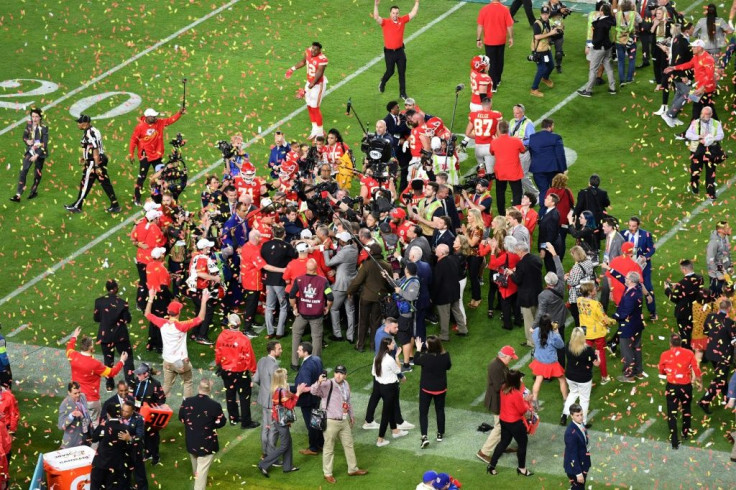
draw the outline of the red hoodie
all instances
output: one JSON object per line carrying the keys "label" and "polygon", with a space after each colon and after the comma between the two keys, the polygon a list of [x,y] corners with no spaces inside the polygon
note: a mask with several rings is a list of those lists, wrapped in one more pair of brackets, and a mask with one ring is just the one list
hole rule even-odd
{"label": "red hoodie", "polygon": [[715,78],[715,63],[713,57],[705,51],[698,55],[694,55],[690,61],[674,66],[675,70],[684,70],[693,69],[695,84],[698,89],[703,88],[706,93],[713,93],[716,89]]}
{"label": "red hoodie", "polygon": [[152,124],[147,123],[145,116],[140,116],[138,125],[135,128],[131,137],[129,148],[129,156],[132,157],[137,146],[137,156],[139,160],[144,158],[145,151],[145,157],[149,162],[163,158],[164,152],[163,131],[165,127],[174,123],[182,116],[181,112],[178,112],[169,118],[158,119]]}

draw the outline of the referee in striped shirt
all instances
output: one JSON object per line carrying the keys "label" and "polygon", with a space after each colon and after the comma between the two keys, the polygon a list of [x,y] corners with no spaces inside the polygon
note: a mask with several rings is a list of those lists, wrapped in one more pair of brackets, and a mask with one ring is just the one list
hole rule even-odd
{"label": "referee in striped shirt", "polygon": [[83,203],[96,179],[97,179],[110,200],[111,206],[105,210],[111,213],[117,213],[121,210],[109,177],[107,171],[108,158],[105,154],[100,130],[92,126],[90,116],[82,114],[77,120],[78,127],[83,133],[81,144],[83,151],[83,157],[79,160],[84,166],[78,197],[74,203],[65,206],[66,210],[73,213],[81,213]]}

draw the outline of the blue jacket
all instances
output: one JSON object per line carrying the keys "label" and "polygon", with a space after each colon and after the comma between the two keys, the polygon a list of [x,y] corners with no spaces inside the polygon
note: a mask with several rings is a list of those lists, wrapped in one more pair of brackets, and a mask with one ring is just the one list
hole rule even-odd
{"label": "blue jacket", "polygon": [[535,173],[560,173],[567,170],[567,166],[562,139],[558,134],[546,130],[542,130],[533,134],[529,137],[529,149],[531,157],[530,172]]}
{"label": "blue jacket", "polygon": [[268,165],[270,172],[271,177],[275,179],[278,178],[278,173],[275,169],[276,166],[280,166],[285,159],[286,155],[291,151],[290,144],[285,142],[284,146],[273,146],[270,151]]}
{"label": "blue jacket", "polygon": [[417,276],[420,281],[420,292],[419,297],[415,305],[417,309],[428,307],[430,303],[430,294],[429,289],[432,283],[432,270],[430,266],[427,262],[421,260],[416,262],[417,268]]}
{"label": "blue jacket", "polygon": [[563,461],[564,470],[567,475],[575,476],[589,470],[591,465],[590,455],[587,449],[587,435],[572,421],[566,429],[564,438],[565,446]]}
{"label": "blue jacket", "polygon": [[[639,334],[643,331],[644,327],[642,312],[642,301],[643,297],[641,283],[635,287],[627,289],[624,293],[614,315],[619,324],[620,338],[631,338]],[[615,279],[624,284],[625,278],[617,271],[610,269],[609,271]]]}
{"label": "blue jacket", "polygon": [[[302,364],[298,371],[294,381],[294,385],[290,389],[294,394],[298,385],[305,382],[307,386],[310,386],[318,380],[323,370],[323,364],[320,357],[311,354]],[[319,406],[320,398],[307,392],[301,395],[297,402],[297,406],[312,407]]]}
{"label": "blue jacket", "polygon": [[225,223],[222,230],[222,241],[223,247],[232,247],[235,252],[248,241],[249,228],[246,220],[242,220],[234,213]]}
{"label": "blue jacket", "polygon": [[5,340],[4,336],[0,335],[0,371],[6,370],[10,365],[9,358],[7,352],[6,340]]}
{"label": "blue jacket", "polygon": [[[645,274],[651,273],[651,258],[654,254],[656,250],[654,244],[652,234],[644,230],[640,229],[637,232],[638,238],[635,238],[636,247],[633,254],[634,258],[642,256],[648,259],[643,270]],[[633,235],[627,229],[623,234],[624,239],[628,242],[630,242]]]}
{"label": "blue jacket", "polygon": [[558,362],[557,349],[561,349],[565,347],[563,339],[558,332],[551,331],[548,337],[546,346],[542,347],[540,343],[540,329],[538,327],[533,330],[532,337],[535,345],[534,352],[534,358],[539,362],[545,364],[550,364]]}

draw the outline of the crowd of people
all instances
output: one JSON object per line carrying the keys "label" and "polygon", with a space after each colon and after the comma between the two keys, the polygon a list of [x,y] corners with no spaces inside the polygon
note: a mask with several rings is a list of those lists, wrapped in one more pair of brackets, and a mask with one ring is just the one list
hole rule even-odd
{"label": "crowd of people", "polygon": [[[400,101],[393,101],[360,145],[366,157],[361,168],[336,127],[324,133],[320,103],[325,90],[328,59],[315,41],[286,75],[306,66],[307,84],[297,95],[306,99],[312,127],[308,142],[288,141],[284,133],[276,131],[266,174],[259,177],[239,133],[223,144],[224,173],[208,175],[196,209],[187,209],[179,195],[184,189],[161,176],[164,129],[187,111],[162,120],[152,107],[146,110],[131,138],[129,156],[140,163],[134,198],[144,211],[130,233],[138,275],[135,303],[149,323],[145,349],[162,355],[163,384],[148,363],[135,364],[127,327],[133,318],[115,280],[106,281],[107,294],[95,301],[94,318],[100,327],[96,340],[74,331],[66,347],[73,374],[57,418],[64,448],[95,443],[92,485],[147,488],[145,462],[160,463],[160,415],[174,414],[165,403],[180,376],[185,397],[177,416],[184,423],[196,489],[204,488],[217,446],[217,429],[227,424],[261,430],[262,456],[256,467],[265,478],[274,466],[289,474],[300,469],[294,464],[290,427],[299,406],[309,437],[300,455],[321,456],[325,481],[335,483],[333,463],[336,440],[344,449],[349,477],[368,473],[357,464],[352,432],[356,420],[346,365],[336,365],[330,379],[325,368],[329,343],[350,342],[359,360],[369,350],[374,384],[361,429],[377,431],[377,448],[408,435],[415,426],[401,415],[401,383],[419,368],[419,448],[429,447],[429,407],[434,403],[438,444],[446,438],[445,406],[451,360],[447,345],[477,333],[468,322],[468,311],[482,308],[482,286],[487,285],[486,312],[507,330],[520,329],[517,347],[503,346],[488,366],[485,405],[494,418],[490,435],[476,454],[493,476],[504,452],[517,452],[517,475],[530,476],[526,445],[538,422],[539,397],[545,380],[558,381],[560,424],[566,426],[564,468],[572,488],[584,488],[591,462],[588,435],[590,406],[606,394],[609,382],[633,384],[645,378],[642,351],[654,348],[643,341],[647,324],[658,319],[654,287],[656,242],[639,215],[623,220],[608,213],[612,203],[596,173],[576,195],[570,187],[563,141],[550,117],[536,129],[523,103],[514,104],[511,119],[493,109],[501,91],[505,47],[514,43],[514,13],[523,3],[532,31],[530,60],[538,66],[529,95],[543,98],[540,84],[553,89],[552,73],[562,73],[564,20],[572,11],[558,0],[545,4],[535,20],[530,2],[516,2],[511,11],[496,0],[479,10],[476,44],[486,52],[470,60],[471,101],[465,138],[458,142],[440,117],[426,113],[407,93],[403,27],[418,14],[419,0],[407,16],[391,6],[389,19],[380,18],[378,0],[372,15],[383,30],[387,70],[378,84],[381,94],[398,66]],[[678,136],[689,143],[692,192],[697,194],[704,171],[708,198],[715,199],[715,168],[726,156],[720,145],[725,135],[715,108],[725,68],[736,43],[728,40],[735,8],[727,24],[710,4],[706,17],[693,26],[667,1],[599,3],[590,15],[585,51],[590,64],[588,83],[578,94],[589,98],[606,73],[609,93],[646,76],[649,64],[663,103],[658,113],[673,128],[686,102],[693,106],[689,128]],[[664,293],[674,305],[677,328],[660,360],[673,450],[692,435],[690,406],[702,381],[701,365],[711,362],[713,378],[697,404],[706,413],[735,407],[736,375],[730,377],[736,336],[731,303],[734,292],[728,221],[719,221],[706,248],[708,286],[688,258],[679,263],[684,277],[676,283],[665,280]],[[93,179],[100,180],[111,199],[110,213],[121,210],[107,175],[102,137],[88,116],[79,117],[85,168],[78,199],[66,209],[79,213]],[[30,167],[36,171],[29,199],[37,196],[49,137],[40,110],[33,109],[24,137],[27,149],[14,201],[19,203]],[[214,365],[224,384],[227,414],[211,396],[211,379],[195,384],[187,343],[214,345]],[[519,348],[530,349],[532,382],[526,388],[521,370],[509,367]],[[418,488],[460,488],[460,484],[446,474],[429,471]],[[473,139],[477,166],[471,177],[460,178],[460,162]],[[285,340],[290,335],[290,369],[278,367]],[[252,386],[256,384],[261,418],[250,415]],[[267,354],[258,360],[250,341],[265,338]],[[609,375],[609,364],[620,352],[620,376]],[[101,403],[100,379],[114,396]],[[197,316],[181,319],[186,302],[191,303]],[[144,191],[147,172],[154,167],[150,196]],[[633,71],[640,41],[643,64]],[[353,179],[360,181],[360,195],[351,196]],[[94,359],[95,345],[101,346],[104,362]],[[5,430],[14,431],[12,409]],[[436,335],[428,334],[429,324],[438,324]],[[618,82],[610,63],[618,61]],[[374,416],[381,401],[380,422]]]}

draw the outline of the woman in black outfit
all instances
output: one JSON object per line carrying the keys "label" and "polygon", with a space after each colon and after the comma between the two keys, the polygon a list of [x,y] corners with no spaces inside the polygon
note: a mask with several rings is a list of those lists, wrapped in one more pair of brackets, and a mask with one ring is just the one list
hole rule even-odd
{"label": "woman in black outfit", "polygon": [[445,429],[445,415],[444,411],[447,388],[447,371],[451,369],[451,361],[449,353],[445,351],[438,336],[430,335],[424,345],[420,338],[416,338],[416,352],[414,358],[415,366],[422,366],[420,382],[419,407],[419,417],[421,433],[421,449],[426,448],[429,444],[427,435],[428,427],[428,414],[430,403],[434,400],[437,423],[437,441],[442,442]]}
{"label": "woman in black outfit", "polygon": [[578,244],[582,247],[589,256],[597,252],[599,249],[598,239],[595,232],[597,228],[596,222],[592,212],[588,210],[583,211],[576,223],[576,220],[572,209],[568,214],[567,218],[569,224],[568,233],[576,239]]}

